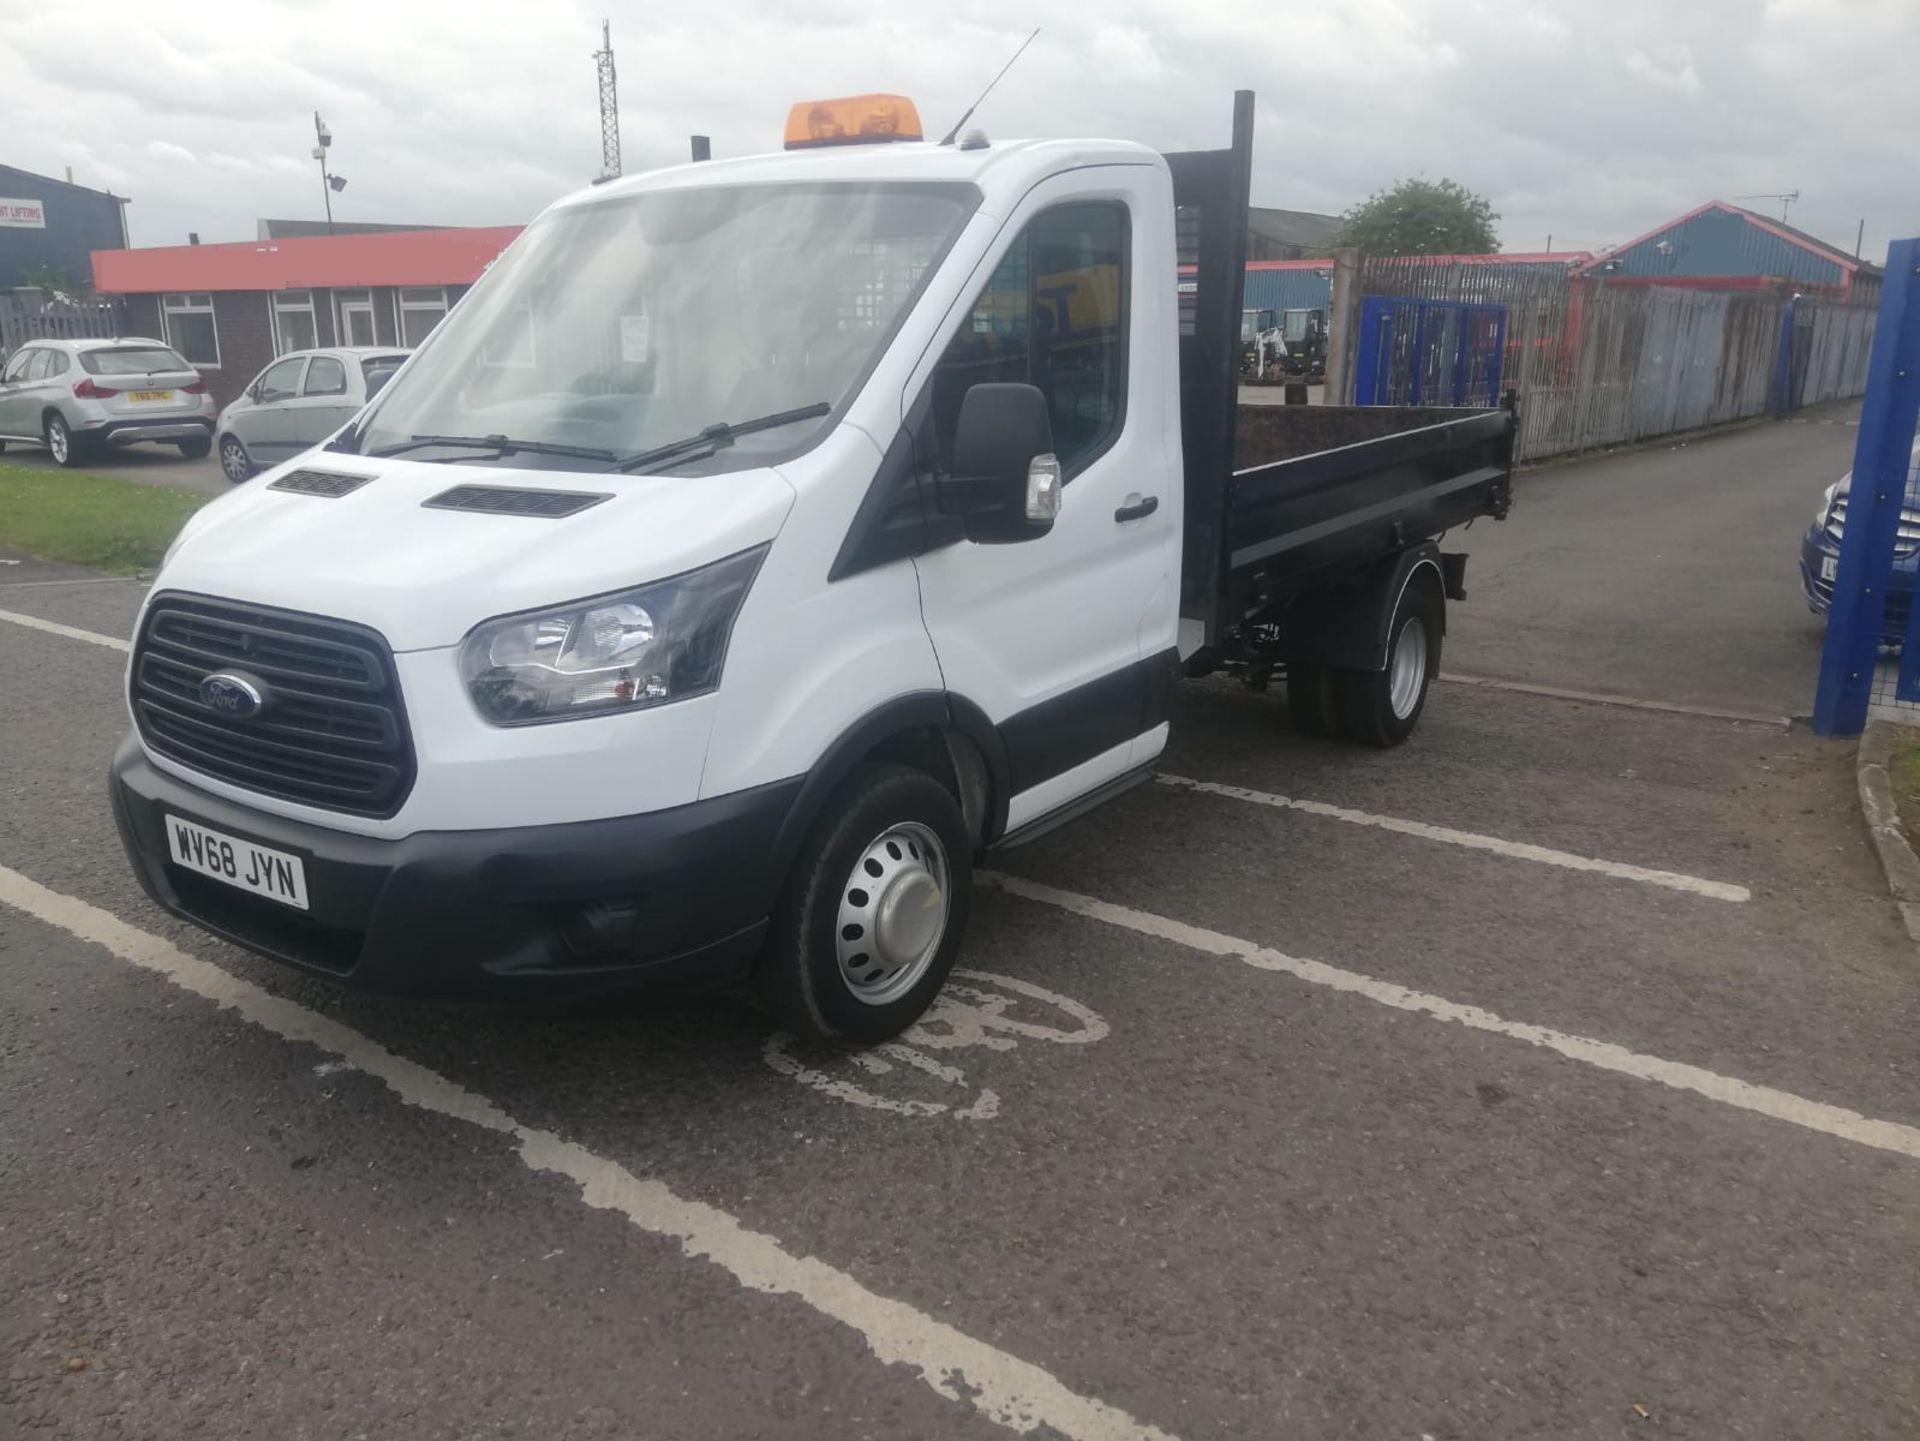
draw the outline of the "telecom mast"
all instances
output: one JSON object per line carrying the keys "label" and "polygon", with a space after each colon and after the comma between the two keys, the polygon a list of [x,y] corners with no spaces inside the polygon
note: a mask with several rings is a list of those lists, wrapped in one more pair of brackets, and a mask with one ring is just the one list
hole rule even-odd
{"label": "telecom mast", "polygon": [[602,181],[620,177],[622,170],[615,61],[610,36],[610,20],[603,20],[603,48],[595,53],[598,75],[600,117],[602,137]]}

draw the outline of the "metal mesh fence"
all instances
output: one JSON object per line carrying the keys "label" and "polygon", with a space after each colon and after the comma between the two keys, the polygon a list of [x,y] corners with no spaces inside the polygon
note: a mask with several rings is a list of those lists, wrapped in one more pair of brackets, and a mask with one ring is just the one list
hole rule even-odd
{"label": "metal mesh fence", "polygon": [[[1896,535],[1891,570],[1879,592],[1882,603],[1879,612],[1880,641],[1869,702],[1869,716],[1920,726],[1920,647],[1913,642],[1913,602],[1916,577],[1920,575],[1920,435],[1910,441],[1905,494]],[[1849,496],[1836,494],[1829,503],[1821,534],[1836,545],[1844,531]],[[1815,580],[1831,598],[1832,580]]]}
{"label": "metal mesh fence", "polygon": [[1873,308],[1794,294],[1789,286],[1762,293],[1695,289],[1577,276],[1565,264],[1503,263],[1499,258],[1366,257],[1360,271],[1360,294],[1497,305],[1507,310],[1502,383],[1519,391],[1522,415],[1517,458],[1533,460],[1741,420],[1862,394],[1876,315]]}

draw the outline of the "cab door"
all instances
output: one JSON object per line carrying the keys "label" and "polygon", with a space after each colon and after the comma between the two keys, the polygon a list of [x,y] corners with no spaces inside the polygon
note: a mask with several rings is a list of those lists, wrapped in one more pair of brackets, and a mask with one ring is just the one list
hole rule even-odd
{"label": "cab door", "polygon": [[946,342],[923,360],[904,397],[906,425],[936,475],[951,463],[953,432],[966,389],[982,381],[1031,383],[1045,396],[1064,481],[1059,516],[1045,536],[1004,545],[951,539],[917,558],[923,614],[949,692],[984,711],[1004,743],[1009,774],[1008,832],[1042,818],[1144,765],[1162,748],[1174,660],[1175,564],[1181,503],[1172,357],[1176,324],[1170,183],[1156,165],[1083,168],[1040,184],[1017,207],[979,273],[973,299],[951,317]]}

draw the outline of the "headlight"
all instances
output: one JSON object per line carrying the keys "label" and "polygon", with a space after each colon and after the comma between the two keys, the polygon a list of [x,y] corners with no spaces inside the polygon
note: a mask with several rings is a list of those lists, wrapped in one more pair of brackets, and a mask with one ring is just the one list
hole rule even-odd
{"label": "headlight", "polygon": [[1837,482],[1826,488],[1814,520],[1814,526],[1819,527],[1825,525],[1829,516],[1841,483]]}
{"label": "headlight", "polygon": [[461,644],[459,662],[462,677],[477,708],[490,724],[508,726],[628,711],[669,703],[714,690],[718,685],[732,626],[767,549],[765,545],[688,573],[622,593],[594,598],[548,610],[498,618],[479,625]]}

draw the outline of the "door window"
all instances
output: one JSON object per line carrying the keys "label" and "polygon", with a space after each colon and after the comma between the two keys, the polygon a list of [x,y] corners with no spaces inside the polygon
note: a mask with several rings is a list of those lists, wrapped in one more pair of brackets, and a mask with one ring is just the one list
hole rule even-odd
{"label": "door window", "polygon": [[4,373],[0,373],[0,383],[10,384],[23,382],[28,368],[36,352],[29,349],[23,349],[16,352],[7,362]]}
{"label": "door window", "polygon": [[258,383],[258,402],[265,403],[290,399],[298,394],[301,373],[307,362],[304,358],[294,358],[270,366],[262,375]]}
{"label": "door window", "polygon": [[53,353],[44,349],[34,350],[25,378],[30,382],[36,382],[45,378],[49,373]]}
{"label": "door window", "polygon": [[1048,402],[1056,453],[1069,480],[1112,443],[1124,423],[1126,384],[1126,299],[1130,279],[1128,215],[1123,204],[1102,202],[1059,206],[1035,218],[1008,251],[944,353],[931,380],[931,414],[940,468],[950,467],[955,426],[966,389],[981,382],[1024,382],[1038,387]]}
{"label": "door window", "polygon": [[373,346],[377,344],[371,291],[338,291],[340,345],[348,346]]}
{"label": "door window", "polygon": [[336,357],[321,355],[311,357],[301,394],[305,396],[331,396],[344,395],[346,390],[346,373],[344,364]]}
{"label": "door window", "polygon": [[49,358],[45,374],[49,378],[64,374],[69,369],[70,357],[65,351],[47,351]]}

